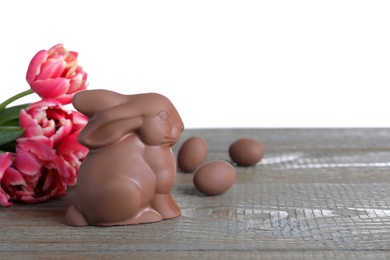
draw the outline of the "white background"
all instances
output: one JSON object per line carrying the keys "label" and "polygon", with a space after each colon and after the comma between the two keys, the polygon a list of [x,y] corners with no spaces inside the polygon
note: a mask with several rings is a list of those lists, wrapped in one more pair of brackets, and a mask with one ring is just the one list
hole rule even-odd
{"label": "white background", "polygon": [[[390,86],[390,1],[300,0],[248,1],[244,0],[230,1],[201,0],[191,1],[124,1],[120,0],[100,1],[69,0],[65,1],[45,0],[0,2],[0,68],[1,102],[12,95],[29,88],[25,80],[25,74],[29,61],[37,51],[62,42],[67,49],[79,52],[79,63],[88,73],[89,89],[104,88],[126,94],[146,92],[158,92],[170,98],[179,111],[187,128],[220,127],[390,127],[390,106],[388,90]],[[37,96],[32,96],[24,100],[37,100]]]}

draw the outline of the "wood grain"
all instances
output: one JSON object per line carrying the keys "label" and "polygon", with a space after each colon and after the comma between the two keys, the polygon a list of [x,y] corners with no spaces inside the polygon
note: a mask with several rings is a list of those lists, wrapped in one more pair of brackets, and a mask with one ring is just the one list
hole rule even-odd
{"label": "wood grain", "polygon": [[220,196],[205,196],[196,191],[192,184],[192,174],[178,172],[172,193],[182,210],[182,217],[150,224],[110,227],[87,227],[77,228],[64,225],[65,210],[74,200],[74,189],[69,189],[67,197],[35,205],[16,204],[8,208],[0,208],[0,259],[89,259],[93,258],[104,259],[154,259],[190,258],[203,259],[311,259],[315,258],[358,259],[390,259],[390,129],[373,129],[190,129],[185,131],[180,141],[173,149],[176,153],[182,142],[191,136],[197,135],[206,139],[209,146],[208,160],[217,159],[228,160],[228,146],[235,140],[241,137],[255,138],[263,144],[266,154],[258,165],[251,167],[237,167],[237,181],[230,190]]}

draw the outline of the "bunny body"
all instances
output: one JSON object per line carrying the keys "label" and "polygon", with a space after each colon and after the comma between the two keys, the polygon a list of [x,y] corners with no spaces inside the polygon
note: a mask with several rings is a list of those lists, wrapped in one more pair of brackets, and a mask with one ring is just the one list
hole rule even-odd
{"label": "bunny body", "polygon": [[[171,147],[179,138],[184,126],[178,113],[169,100],[160,95],[152,93],[133,95],[123,95],[102,90],[80,92],[76,94],[73,102],[77,110],[83,112],[88,105],[82,103],[91,98],[103,100],[99,107],[104,106],[95,112],[84,112],[90,116],[90,120],[79,136],[79,141],[90,149],[79,170],[76,192],[76,203],[69,207],[66,218],[66,224],[75,226],[92,225],[103,226],[122,225],[154,222],[180,215],[180,210],[170,193],[176,174],[176,162]],[[116,100],[107,103],[103,102],[110,94]],[[104,108],[109,103],[115,104],[112,108]],[[143,101],[137,103],[137,99]],[[151,105],[157,107],[151,109]],[[143,106],[133,106],[138,104]],[[139,111],[143,111],[140,115]]]}

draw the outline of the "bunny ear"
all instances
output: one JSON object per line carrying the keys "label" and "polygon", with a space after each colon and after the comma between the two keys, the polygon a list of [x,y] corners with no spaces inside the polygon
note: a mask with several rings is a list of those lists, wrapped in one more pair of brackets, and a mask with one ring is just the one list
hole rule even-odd
{"label": "bunny ear", "polygon": [[83,129],[79,135],[79,142],[90,149],[95,149],[109,145],[119,140],[125,136],[135,131],[141,127],[143,122],[142,114],[137,107],[133,107],[132,103],[127,103],[129,104],[120,105],[113,107],[105,111],[99,112],[89,120],[88,124]]}
{"label": "bunny ear", "polygon": [[137,129],[141,126],[143,121],[141,117],[132,118],[128,119],[114,121],[104,125],[97,129],[88,128],[88,125],[83,129],[79,135],[79,142],[90,149],[97,149],[114,143],[118,141],[127,135],[135,131],[128,129],[130,126]]}
{"label": "bunny ear", "polygon": [[129,98],[130,96],[117,93],[112,91],[100,89],[94,90],[86,90],[78,92],[73,96],[73,100],[72,102],[74,107],[80,112],[90,118],[100,111],[104,111],[112,107],[129,102]]}

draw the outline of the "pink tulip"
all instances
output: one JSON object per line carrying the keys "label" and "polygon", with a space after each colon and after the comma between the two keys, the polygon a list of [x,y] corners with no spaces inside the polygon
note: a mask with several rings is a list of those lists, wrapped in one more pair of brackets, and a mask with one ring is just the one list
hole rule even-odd
{"label": "pink tulip", "polygon": [[72,102],[72,98],[75,92],[86,89],[87,85],[87,73],[83,71],[82,67],[78,65],[77,57],[79,53],[66,50],[63,46],[63,44],[58,44],[47,50],[42,50],[37,53],[30,62],[26,75],[26,79],[33,91],[43,98],[55,98],[63,104],[68,104]]}
{"label": "pink tulip", "polygon": [[19,122],[21,129],[25,129],[23,137],[28,138],[41,135],[52,139],[53,143],[53,147],[55,147],[65,138],[69,135],[83,128],[88,121],[87,117],[76,111],[69,111],[65,110],[61,103],[54,99],[44,99],[42,100],[31,104],[25,109],[21,110],[20,115]]}
{"label": "pink tulip", "polygon": [[5,152],[0,154],[0,205],[5,206],[11,206],[13,201],[19,201],[31,204],[46,201],[52,198],[57,198],[66,195],[67,186],[71,186],[76,184],[78,171],[82,161],[86,156],[88,149],[80,144],[77,140],[79,133],[88,121],[87,117],[76,111],[71,111],[65,110],[62,104],[57,99],[44,99],[38,102],[30,104],[26,109],[21,110],[19,118],[20,127],[25,130],[23,136],[17,139],[16,153]]}
{"label": "pink tulip", "polygon": [[28,138],[20,138],[16,147],[16,153],[6,153],[0,154],[0,174],[1,178],[0,203],[3,207],[12,205],[12,201],[19,201],[31,204],[46,201],[52,198],[56,198],[66,195],[67,181],[70,175],[64,160],[58,156],[52,148],[52,140],[43,136]]}

